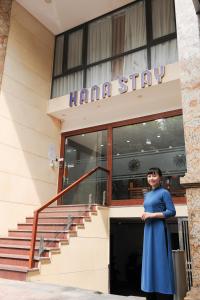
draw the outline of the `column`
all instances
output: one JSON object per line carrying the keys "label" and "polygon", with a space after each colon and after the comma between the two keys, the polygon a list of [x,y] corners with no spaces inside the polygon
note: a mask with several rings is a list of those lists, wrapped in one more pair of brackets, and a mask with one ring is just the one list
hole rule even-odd
{"label": "column", "polygon": [[10,15],[12,3],[12,0],[0,0],[0,88],[1,90],[1,85],[3,72],[4,68],[4,64],[6,52],[8,37],[9,30],[10,24]]}
{"label": "column", "polygon": [[187,172],[182,181],[186,188],[186,193],[188,210],[189,230],[190,245],[192,258],[193,280],[193,287],[185,299],[196,299],[200,293],[200,43],[199,18],[196,14],[192,0],[175,0],[175,4],[177,28],[177,36],[180,70],[180,79],[182,98],[183,117],[186,152]]}

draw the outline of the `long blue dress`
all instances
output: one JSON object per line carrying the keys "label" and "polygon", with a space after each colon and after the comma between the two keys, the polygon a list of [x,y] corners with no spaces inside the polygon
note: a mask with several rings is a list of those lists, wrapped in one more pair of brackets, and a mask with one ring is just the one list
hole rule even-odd
{"label": "long blue dress", "polygon": [[165,218],[175,216],[176,212],[170,193],[166,189],[159,187],[145,194],[144,199],[144,212],[162,212],[164,216],[164,219],[148,219],[145,221],[144,234],[143,247],[142,268],[141,285],[141,289],[146,292],[156,292],[166,294],[175,294],[174,285],[173,267],[172,258],[171,245],[170,238],[165,222]]}

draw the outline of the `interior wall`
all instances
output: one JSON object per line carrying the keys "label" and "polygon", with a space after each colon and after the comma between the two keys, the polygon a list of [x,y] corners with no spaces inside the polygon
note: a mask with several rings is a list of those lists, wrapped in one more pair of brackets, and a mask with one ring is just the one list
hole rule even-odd
{"label": "interior wall", "polygon": [[16,223],[24,220],[24,216],[31,215],[33,210],[47,200],[56,193],[57,185],[57,170],[49,166],[48,152],[50,145],[54,145],[57,153],[59,155],[60,132],[60,122],[46,114],[47,105],[50,94],[52,62],[53,60],[54,36],[42,25],[22,7],[14,0],[11,12],[10,30],[8,40],[0,98],[0,198],[0,235],[7,234],[7,228],[16,227]]}

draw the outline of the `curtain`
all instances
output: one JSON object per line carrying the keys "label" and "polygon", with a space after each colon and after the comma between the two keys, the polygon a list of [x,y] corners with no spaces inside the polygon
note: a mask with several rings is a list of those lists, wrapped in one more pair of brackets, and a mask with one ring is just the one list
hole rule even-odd
{"label": "curtain", "polygon": [[109,17],[106,17],[91,23],[89,26],[88,35],[88,52],[87,63],[89,64],[112,56],[112,20],[111,16],[107,16]]}
{"label": "curtain", "polygon": [[83,35],[83,31],[82,29],[74,32],[69,35],[68,46],[68,66],[67,64],[68,69],[78,66],[82,64],[82,51]]}
{"label": "curtain", "polygon": [[138,73],[143,71],[147,69],[147,53],[146,49],[124,56],[124,68],[123,73],[126,77],[127,76],[131,74],[136,72]]}
{"label": "curtain", "polygon": [[87,70],[87,87],[91,87],[94,85],[98,85],[103,83],[107,81],[111,81],[111,62],[106,62],[108,63],[105,63],[92,67]]}
{"label": "curtain", "polygon": [[174,1],[172,0],[152,0],[152,10],[153,30],[153,37],[154,39],[171,33],[175,32],[175,24],[174,5]]}
{"label": "curtain", "polygon": [[58,75],[62,73],[62,64],[63,56],[64,40],[64,35],[61,35],[57,37],[55,43],[55,51],[54,68],[54,76]]}
{"label": "curtain", "polygon": [[127,8],[126,10],[125,27],[125,51],[126,51],[137,48],[137,47],[144,46],[146,43],[146,27],[145,10],[145,6],[144,1],[136,3],[132,6]]}
{"label": "curtain", "polygon": [[82,88],[83,84],[83,72],[81,71],[82,72],[77,72],[69,75],[67,76],[61,77],[57,79],[54,79],[53,82],[52,98],[59,97],[74,91],[76,90],[80,90]]}
{"label": "curtain", "polygon": [[173,39],[173,40],[160,44],[157,45],[151,48],[151,66],[152,68],[157,66],[164,65],[176,62],[178,59],[177,47],[177,43],[176,39]]}

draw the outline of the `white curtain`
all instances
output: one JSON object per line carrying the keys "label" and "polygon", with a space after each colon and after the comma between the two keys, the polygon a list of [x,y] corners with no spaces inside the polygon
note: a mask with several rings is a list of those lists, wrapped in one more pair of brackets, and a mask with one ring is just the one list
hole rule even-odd
{"label": "white curtain", "polygon": [[144,1],[134,4],[134,5],[127,8],[125,14],[125,51],[126,51],[137,48],[137,47],[144,46],[146,43],[146,27],[145,10],[145,6]]}
{"label": "white curtain", "polygon": [[55,51],[54,68],[54,76],[58,75],[62,73],[62,64],[63,56],[64,40],[64,35],[61,35],[57,37],[55,43],[56,43],[55,46]]}
{"label": "white curtain", "polygon": [[126,76],[137,72],[138,73],[143,71],[147,69],[147,53],[146,48],[145,50],[139,51],[131,54],[124,57],[124,67],[123,74]]}
{"label": "white curtain", "polygon": [[87,70],[87,87],[91,87],[94,85],[98,85],[103,83],[107,81],[111,81],[111,62],[106,62],[108,63],[105,63],[92,67]]}
{"label": "white curtain", "polygon": [[157,66],[164,65],[176,62],[178,59],[177,47],[177,43],[176,39],[173,39],[173,40],[157,45],[151,48],[151,66],[152,68]]}
{"label": "white curtain", "polygon": [[66,77],[62,77],[53,80],[53,85],[52,98],[59,97],[74,91],[77,90],[77,91],[81,89],[83,85],[83,72],[81,71],[82,72],[78,72],[65,76]]}
{"label": "white curtain", "polygon": [[83,31],[82,29],[71,33],[69,36],[68,45],[68,69],[78,66],[82,64],[82,49],[83,35]]}
{"label": "white curtain", "polygon": [[153,30],[153,37],[154,39],[171,33],[175,32],[175,25],[174,6],[174,1],[172,0],[152,0],[152,10]]}
{"label": "white curtain", "polygon": [[110,57],[112,54],[112,20],[111,16],[109,16],[91,23],[89,26],[88,35],[88,53],[87,62],[88,64]]}

